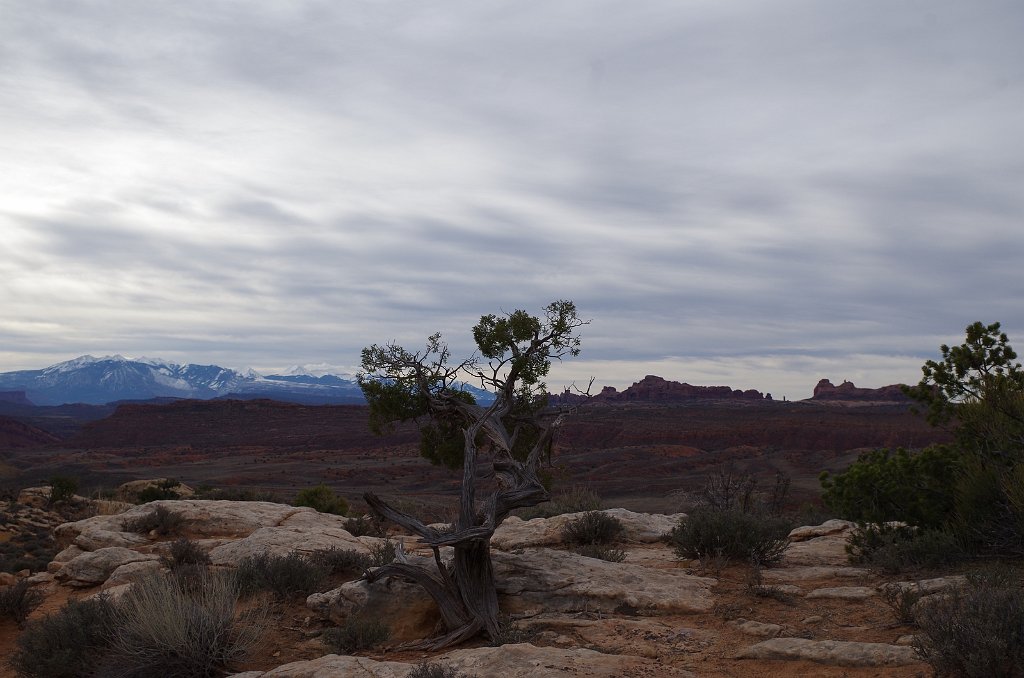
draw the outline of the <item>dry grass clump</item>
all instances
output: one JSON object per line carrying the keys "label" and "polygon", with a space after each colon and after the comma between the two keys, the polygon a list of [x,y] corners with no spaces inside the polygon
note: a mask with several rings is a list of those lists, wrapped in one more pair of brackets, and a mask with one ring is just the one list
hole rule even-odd
{"label": "dry grass clump", "polygon": [[28,616],[43,600],[43,594],[36,589],[31,588],[27,579],[21,579],[14,584],[0,587],[0,617],[6,617],[12,619],[20,626],[24,623]]}
{"label": "dry grass clump", "polygon": [[371,648],[384,642],[390,637],[390,628],[380,620],[363,618],[355,616],[346,621],[342,626],[326,629],[321,637],[326,647],[335,653],[344,654]]}

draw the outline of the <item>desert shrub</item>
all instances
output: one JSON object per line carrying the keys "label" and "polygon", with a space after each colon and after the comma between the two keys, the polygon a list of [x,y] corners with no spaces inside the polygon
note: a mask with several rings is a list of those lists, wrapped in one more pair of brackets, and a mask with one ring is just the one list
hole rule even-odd
{"label": "desert shrub", "polygon": [[43,594],[38,590],[30,587],[29,582],[25,579],[21,579],[14,584],[0,587],[0,617],[12,618],[20,627],[28,616],[43,600]]}
{"label": "desert shrub", "polygon": [[920,529],[900,524],[885,523],[874,525],[860,525],[850,535],[846,549],[852,562],[889,575],[915,569],[935,569],[961,562],[966,556],[956,536],[948,531],[936,529]]}
{"label": "desert shrub", "polygon": [[358,616],[350,617],[342,626],[325,629],[321,637],[328,649],[339,654],[345,654],[370,648],[386,641],[390,636],[390,628],[384,623],[376,619],[365,619]]}
{"label": "desert shrub", "polygon": [[345,530],[354,536],[372,536],[381,537],[385,536],[386,532],[380,521],[372,518],[367,518],[363,516],[349,518],[345,523]]}
{"label": "desert shrub", "polygon": [[27,569],[31,572],[43,571],[59,550],[49,529],[39,526],[29,526],[23,525],[20,531],[14,533],[8,541],[0,543],[0,572],[14,573]]}
{"label": "desert shrub", "polygon": [[625,558],[626,552],[621,549],[616,549],[605,544],[583,544],[575,547],[573,551],[583,556],[602,560],[610,562],[622,562]]}
{"label": "desert shrub", "polygon": [[624,533],[625,527],[619,519],[599,511],[590,511],[569,522],[563,528],[562,535],[566,542],[579,545],[607,544],[615,541]]}
{"label": "desert shrub", "polygon": [[321,484],[313,487],[299,490],[292,505],[310,507],[320,512],[338,515],[345,515],[348,510],[348,504],[344,499],[336,495],[333,490],[324,484]]}
{"label": "desert shrub", "polygon": [[422,662],[415,667],[407,676],[407,678],[470,678],[470,676],[461,672],[452,666],[440,663],[434,663]]}
{"label": "desert shrub", "polygon": [[114,606],[106,596],[100,596],[78,601],[69,601],[59,611],[40,620],[29,623],[17,639],[17,646],[9,662],[19,675],[25,678],[83,678],[92,674],[92,668],[98,664],[100,655],[104,653],[112,641],[116,626]]}
{"label": "desert shrub", "polygon": [[766,585],[763,580],[761,563],[752,558],[747,574],[745,584],[745,590],[748,595],[759,598],[769,598],[787,605],[794,605],[796,601],[796,597],[776,586]]}
{"label": "desert shrub", "polygon": [[718,555],[733,560],[749,561],[753,559],[765,567],[780,560],[788,544],[788,535],[793,526],[788,519],[752,513],[700,508],[681,521],[670,533],[669,539],[679,557],[690,559]]}
{"label": "desert shrub", "polygon": [[396,553],[396,545],[389,538],[370,546],[370,562],[369,567],[381,567],[394,561]]}
{"label": "desert shrub", "polygon": [[894,452],[884,448],[861,454],[855,462],[843,472],[833,475],[823,471],[820,480],[823,489],[822,500],[828,508],[847,520],[876,523],[899,520],[919,527],[938,528],[947,522],[954,509],[956,477],[962,461],[955,449],[947,445],[933,445],[914,454],[900,447]]}
{"label": "desert shrub", "polygon": [[79,485],[78,479],[70,476],[54,476],[48,481],[51,489],[49,500],[50,505],[51,504],[70,500],[78,489]]}
{"label": "desert shrub", "polygon": [[326,571],[322,565],[300,554],[292,553],[282,556],[264,552],[243,559],[239,562],[235,574],[235,578],[242,593],[249,594],[261,591],[269,591],[281,599],[299,595],[307,595],[315,591],[326,575]]}
{"label": "desert shrub", "polygon": [[154,510],[135,518],[125,519],[122,524],[125,531],[146,534],[155,531],[158,535],[165,536],[176,533],[181,527],[184,521],[183,517],[179,514],[170,510],[163,506],[158,506]]}
{"label": "desert shrub", "polygon": [[568,489],[557,494],[548,502],[534,507],[518,510],[515,514],[524,520],[528,520],[540,517],[545,518],[568,513],[575,513],[591,511],[600,511],[603,507],[603,502],[601,498],[595,491],[580,485],[575,485]]}
{"label": "desert shrub", "polygon": [[931,665],[938,675],[972,678],[1018,678],[1024,674],[1024,591],[999,576],[983,575],[970,577],[967,584],[942,595],[928,596],[915,607],[915,620],[920,630],[914,639],[914,646],[920,656]]}
{"label": "desert shrub", "polygon": [[329,575],[342,572],[361,573],[371,566],[372,560],[370,556],[354,550],[333,547],[325,549],[319,549],[309,553],[309,559],[320,567]]}
{"label": "desert shrub", "polygon": [[142,504],[160,500],[175,500],[181,498],[181,493],[176,490],[181,484],[178,480],[171,478],[167,478],[143,488],[138,494],[136,502]]}
{"label": "desert shrub", "polygon": [[896,623],[905,625],[914,623],[914,609],[923,594],[917,585],[902,586],[894,583],[890,583],[881,588],[882,600],[891,610]]}
{"label": "desert shrub", "polygon": [[186,566],[206,566],[211,564],[210,556],[197,543],[185,538],[180,538],[170,543],[167,554],[161,558],[161,563],[173,571],[178,570]]}
{"label": "desert shrub", "polygon": [[489,646],[498,647],[508,644],[517,644],[527,642],[535,635],[530,631],[521,627],[517,626],[511,616],[507,615],[499,615],[498,635],[490,640]]}
{"label": "desert shrub", "polygon": [[155,675],[185,678],[210,678],[223,675],[228,668],[245,656],[256,643],[264,628],[264,619],[259,610],[242,615],[236,615],[237,588],[232,577],[208,572],[198,585],[182,588],[172,579],[157,576],[145,578],[135,583],[117,607],[118,632],[113,637],[109,664],[121,678],[148,678]]}

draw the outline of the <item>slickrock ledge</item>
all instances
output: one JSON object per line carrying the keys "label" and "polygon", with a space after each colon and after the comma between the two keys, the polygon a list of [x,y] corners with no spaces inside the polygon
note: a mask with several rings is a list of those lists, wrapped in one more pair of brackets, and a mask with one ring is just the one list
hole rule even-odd
{"label": "slickrock ledge", "polygon": [[735,655],[735,659],[774,660],[806,660],[833,666],[862,667],[899,666],[921,662],[912,647],[873,643],[827,640],[818,641],[796,638],[774,638],[757,644],[741,651]]}
{"label": "slickrock ledge", "polygon": [[[637,675],[662,676],[666,678],[694,678],[694,674],[686,670],[664,665],[655,660],[628,655],[612,655],[581,648],[568,649],[536,646],[524,643],[497,647],[488,647],[453,651],[432,660],[473,676],[500,676],[504,678],[560,678],[570,675],[580,678],[620,678],[625,675]],[[316,659],[290,663],[262,673],[255,671],[235,674],[229,678],[366,678],[404,678],[415,668],[414,664],[395,662],[377,662],[368,658],[336,655],[328,655]]]}

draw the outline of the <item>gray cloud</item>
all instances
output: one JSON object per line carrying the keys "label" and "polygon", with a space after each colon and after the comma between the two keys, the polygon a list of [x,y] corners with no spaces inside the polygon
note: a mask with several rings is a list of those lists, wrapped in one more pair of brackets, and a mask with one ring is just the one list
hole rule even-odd
{"label": "gray cloud", "polygon": [[[447,332],[458,350],[469,350],[468,328],[480,314],[573,298],[589,318],[582,369],[620,387],[658,369],[668,378],[734,384],[802,398],[820,376],[867,379],[867,386],[917,378],[919,364],[975,320],[1001,320],[1011,335],[1024,333],[1021,227],[1024,136],[1024,45],[1017,35],[1024,11],[1012,0],[908,2],[565,2],[367,3],[363,2],[80,4],[43,0],[5,6],[0,35],[2,250],[0,257],[0,369],[35,367],[86,352],[162,355],[195,361],[276,366],[307,362],[354,363],[361,345],[391,339],[415,343],[436,329]],[[576,375],[568,362],[555,375]]]}

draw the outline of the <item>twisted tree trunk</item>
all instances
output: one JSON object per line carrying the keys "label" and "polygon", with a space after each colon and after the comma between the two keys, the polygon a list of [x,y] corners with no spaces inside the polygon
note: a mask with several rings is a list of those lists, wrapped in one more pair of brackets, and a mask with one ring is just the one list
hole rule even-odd
{"label": "twisted tree trunk", "polygon": [[[525,463],[511,457],[511,441],[496,415],[504,409],[497,403],[485,411],[477,409],[477,420],[465,430],[464,466],[458,518],[450,531],[442,531],[429,527],[419,520],[390,506],[371,492],[363,496],[374,511],[418,536],[420,543],[430,546],[434,554],[434,567],[426,567],[409,562],[400,546],[393,563],[369,571],[363,576],[370,582],[386,577],[397,576],[422,586],[437,603],[446,631],[442,636],[408,644],[406,648],[436,650],[460,643],[484,631],[491,640],[499,636],[499,611],[490,552],[490,540],[495,530],[512,510],[536,505],[551,498],[537,477],[536,471],[542,452],[547,449],[564,415],[560,415],[542,434],[531,450]],[[476,500],[477,462],[476,438],[483,428],[496,449],[493,470],[499,488],[481,505]],[[439,549],[445,546],[453,547],[452,563],[445,565]]]}

